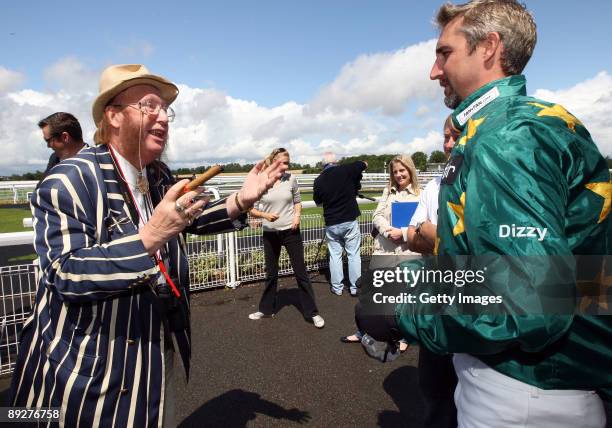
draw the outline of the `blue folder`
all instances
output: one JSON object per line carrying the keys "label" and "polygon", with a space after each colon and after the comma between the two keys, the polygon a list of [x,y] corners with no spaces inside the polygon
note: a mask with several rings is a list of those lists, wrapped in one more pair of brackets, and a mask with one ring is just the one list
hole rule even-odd
{"label": "blue folder", "polygon": [[391,202],[391,225],[395,228],[407,227],[408,226],[413,215],[417,208],[418,202]]}

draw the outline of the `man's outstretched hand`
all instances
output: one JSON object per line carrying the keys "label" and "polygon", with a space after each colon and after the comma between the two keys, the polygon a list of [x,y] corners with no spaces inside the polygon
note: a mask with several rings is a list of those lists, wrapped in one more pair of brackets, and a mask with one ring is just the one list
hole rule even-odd
{"label": "man's outstretched hand", "polygon": [[254,166],[248,174],[240,191],[239,196],[245,208],[251,207],[267,190],[271,188],[278,179],[284,174],[288,167],[286,164],[283,164],[278,160],[266,167],[264,161],[261,161]]}
{"label": "man's outstretched hand", "polygon": [[252,208],[256,201],[260,199],[267,190],[271,188],[278,179],[284,174],[288,167],[288,165],[277,160],[268,166],[265,166],[265,162],[261,161],[254,166],[248,174],[241,188],[238,192],[231,195],[227,200],[227,211],[230,218],[237,218],[243,212]]}

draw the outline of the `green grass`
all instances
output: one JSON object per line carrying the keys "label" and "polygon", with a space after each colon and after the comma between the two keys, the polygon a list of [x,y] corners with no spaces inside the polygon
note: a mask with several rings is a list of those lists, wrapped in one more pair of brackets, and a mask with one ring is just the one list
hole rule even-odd
{"label": "green grass", "polygon": [[[311,208],[302,208],[302,215],[311,215],[315,214],[322,215],[323,211],[322,207],[315,207]],[[371,210],[375,210],[378,204],[374,202],[370,204],[359,205],[360,210],[363,211]],[[312,201],[312,193],[300,192],[302,201]],[[381,192],[375,192],[377,193],[369,192],[363,192],[363,195],[375,198],[381,196]]]}
{"label": "green grass", "polygon": [[[314,207],[312,208],[303,208],[302,211],[302,215],[306,215],[317,214],[322,215],[323,211],[322,207]],[[375,210],[377,206],[377,203],[372,203],[370,204],[365,204],[359,205],[360,212],[361,211]]]}
{"label": "green grass", "polygon": [[[301,191],[300,193],[302,201],[309,201],[313,200],[313,196],[312,192]],[[380,192],[361,192],[363,195],[376,198],[376,197],[380,197],[382,193],[382,191]]]}
{"label": "green grass", "polygon": [[13,257],[8,259],[8,262],[12,263],[19,262],[30,262],[36,259],[37,258],[37,254],[36,253],[32,253],[30,254],[21,256]]}
{"label": "green grass", "polygon": [[[24,228],[22,223],[24,217],[30,217],[31,213],[29,209],[11,208],[2,208],[0,211],[0,233],[31,231],[33,228]],[[321,215],[323,211],[321,207],[315,207],[311,208],[303,208],[302,215],[312,215],[316,214]],[[370,204],[359,205],[360,211],[374,210],[378,204],[372,203]],[[312,193],[301,192],[302,201],[308,201],[312,200]],[[381,195],[377,193],[364,193],[366,196],[377,197]]]}
{"label": "green grass", "polygon": [[30,228],[23,228],[23,218],[31,217],[31,212],[29,209],[15,208],[0,208],[0,233],[31,231],[34,229]]}

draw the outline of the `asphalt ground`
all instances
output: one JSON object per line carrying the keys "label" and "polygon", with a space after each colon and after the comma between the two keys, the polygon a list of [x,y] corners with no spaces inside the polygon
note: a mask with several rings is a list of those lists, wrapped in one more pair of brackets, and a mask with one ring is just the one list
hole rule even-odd
{"label": "asphalt ground", "polygon": [[[318,330],[301,316],[296,284],[293,277],[281,278],[279,292],[280,309],[274,318],[251,321],[247,315],[255,311],[263,288],[261,283],[243,285],[236,289],[216,289],[192,295],[193,356],[190,381],[186,384],[180,370],[175,394],[177,423],[181,427],[293,427],[302,425],[313,427],[418,427],[422,426],[423,404],[418,388],[417,363],[418,347],[411,347],[395,361],[384,364],[369,358],[358,344],[344,344],[339,341],[340,336],[351,334],[355,330],[353,308],[357,301],[346,292],[341,296],[331,295],[324,275],[315,276],[313,285],[320,313],[325,319],[325,328]],[[10,378],[0,379],[0,395],[5,397]],[[612,409],[608,408],[608,420],[612,419]]]}
{"label": "asphalt ground", "polygon": [[339,341],[340,336],[354,333],[354,306],[357,302],[347,291],[341,296],[331,295],[325,276],[317,276],[313,283],[319,312],[325,319],[325,328],[318,329],[304,319],[299,309],[298,289],[293,277],[282,278],[278,296],[280,309],[275,317],[255,321],[248,319],[248,314],[256,311],[263,285],[242,286],[235,290],[220,290],[195,294],[192,303],[193,351],[192,362],[192,377],[177,396],[177,419],[183,427],[209,426],[214,427],[289,427],[304,424],[315,427],[398,426],[417,427],[421,425],[423,404],[418,392],[416,367],[418,348],[410,349],[394,362],[383,364],[367,357],[359,344],[344,344]]}

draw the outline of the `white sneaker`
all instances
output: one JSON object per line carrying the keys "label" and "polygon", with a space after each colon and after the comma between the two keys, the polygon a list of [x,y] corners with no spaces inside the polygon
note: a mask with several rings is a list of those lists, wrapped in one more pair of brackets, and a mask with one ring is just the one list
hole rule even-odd
{"label": "white sneaker", "polygon": [[252,313],[248,315],[249,319],[254,320],[258,320],[265,317],[265,314],[261,312],[257,311],[259,312]]}
{"label": "white sneaker", "polygon": [[313,323],[316,328],[323,328],[325,324],[325,322],[322,316],[318,315],[315,315],[312,319]]}

